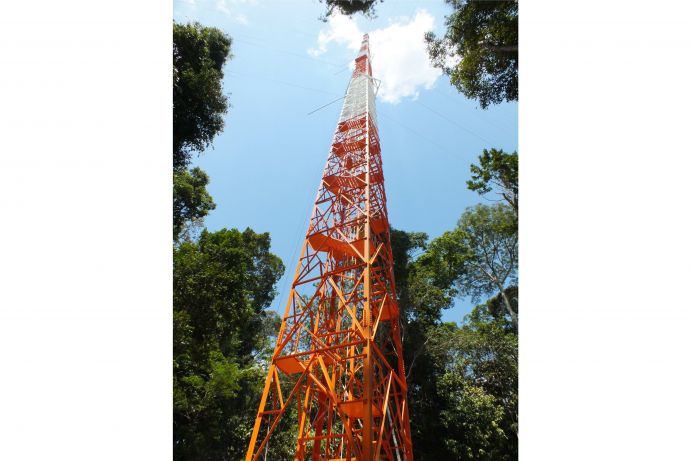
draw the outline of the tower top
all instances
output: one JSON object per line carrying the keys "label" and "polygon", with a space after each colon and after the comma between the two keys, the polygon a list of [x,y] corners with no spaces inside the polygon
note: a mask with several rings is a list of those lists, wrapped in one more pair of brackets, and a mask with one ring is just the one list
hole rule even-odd
{"label": "tower top", "polygon": [[358,57],[365,55],[369,55],[369,41],[368,34],[364,34],[359,52]]}
{"label": "tower top", "polygon": [[371,76],[372,75],[371,66],[371,60],[369,46],[369,37],[367,33],[363,35],[363,37],[360,49],[358,55],[355,60],[356,64],[356,72],[366,73]]}

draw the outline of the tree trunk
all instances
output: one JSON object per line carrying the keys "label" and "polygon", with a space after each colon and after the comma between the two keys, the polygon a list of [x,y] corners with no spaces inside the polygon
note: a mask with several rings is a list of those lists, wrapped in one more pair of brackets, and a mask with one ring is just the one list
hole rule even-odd
{"label": "tree trunk", "polygon": [[511,304],[509,299],[503,287],[500,287],[500,292],[505,306],[510,315],[512,320],[512,324],[518,329],[518,317],[511,307]]}

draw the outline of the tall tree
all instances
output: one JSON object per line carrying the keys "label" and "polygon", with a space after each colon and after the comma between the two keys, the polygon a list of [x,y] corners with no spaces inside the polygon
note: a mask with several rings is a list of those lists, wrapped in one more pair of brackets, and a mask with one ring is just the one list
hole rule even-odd
{"label": "tall tree", "polygon": [[175,23],[173,27],[173,163],[174,185],[173,189],[174,203],[173,219],[174,223],[174,239],[177,240],[186,222],[202,220],[215,206],[206,189],[208,182],[208,176],[198,168],[188,171],[193,152],[201,152],[210,145],[213,139],[224,127],[223,115],[227,112],[228,106],[227,98],[222,91],[223,67],[226,61],[231,58],[231,38],[217,28],[205,27],[198,23],[186,24]]}
{"label": "tall tree", "polygon": [[479,157],[479,165],[472,164],[470,167],[471,173],[471,179],[466,182],[469,190],[476,191],[482,195],[495,191],[498,194],[518,213],[518,153],[514,152],[510,154],[493,148],[489,150],[485,149]]}
{"label": "tall tree", "polygon": [[[517,211],[518,199],[517,156],[493,149],[480,156],[479,166],[473,164],[468,187],[483,194],[496,190],[508,204],[481,205],[468,209],[460,219],[457,228],[428,243],[426,234],[391,230],[397,296],[400,306],[410,410],[415,419],[412,434],[416,459],[423,461],[442,459],[471,459],[491,461],[516,461],[518,456],[518,366],[517,335],[518,328],[517,245]],[[453,299],[457,293],[471,296],[475,301],[494,295],[467,315],[460,327],[454,323],[441,323],[441,311],[453,305]]]}
{"label": "tall tree", "polygon": [[467,97],[478,100],[482,108],[504,101],[514,101],[518,99],[518,1],[484,0],[445,0],[453,9],[452,13],[446,17],[447,30],[443,37],[438,38],[430,31],[426,36],[429,54],[433,64],[449,76],[452,84]]}
{"label": "tall tree", "polygon": [[[260,396],[262,379],[280,321],[274,312],[266,310],[275,294],[275,284],[285,270],[281,260],[270,252],[269,234],[257,234],[249,229],[242,231],[224,229],[213,233],[203,230],[197,242],[184,242],[174,249],[173,294],[174,329],[173,335],[174,429],[174,459],[179,460],[235,460],[243,458],[251,428],[251,421]],[[280,455],[273,459],[286,459]]]}
{"label": "tall tree", "polygon": [[201,152],[210,145],[214,137],[224,129],[223,115],[227,112],[228,104],[227,98],[222,91],[223,67],[227,59],[232,58],[231,49],[231,38],[217,28],[203,26],[199,23],[183,24],[175,23],[173,29],[173,147],[174,169],[178,171],[187,167],[194,151]]}
{"label": "tall tree", "polygon": [[513,324],[518,327],[518,314],[513,309],[507,289],[516,282],[518,266],[518,239],[515,212],[507,205],[498,203],[492,206],[480,204],[466,210],[461,217],[456,228],[445,233],[431,243],[428,252],[423,260],[429,265],[435,267],[435,273],[440,283],[454,282],[461,295],[466,295],[477,301],[486,296],[490,296],[498,292],[503,300],[504,308],[511,317]]}
{"label": "tall tree", "polygon": [[[452,306],[455,293],[456,270],[449,271],[447,265],[440,263],[436,239],[428,245],[426,234],[391,230],[396,286],[401,314],[410,411],[416,421],[411,427],[416,460],[425,461],[444,459],[517,460],[517,341],[516,331],[499,295],[476,307],[460,327],[454,323],[441,323],[442,311]],[[517,313],[517,294],[515,286],[506,289],[514,308]]]}
{"label": "tall tree", "polygon": [[421,266],[416,262],[426,251],[428,238],[426,234],[417,232],[408,232],[392,229],[391,234],[392,248],[394,259],[394,274],[399,305],[404,355],[410,412],[415,421],[411,426],[415,458],[421,461],[447,459],[449,454],[444,445],[439,443],[439,435],[443,430],[439,416],[440,411],[444,408],[442,399],[438,390],[438,381],[444,371],[437,361],[433,360],[427,347],[430,340],[430,332],[441,320],[442,311],[452,306],[455,292],[450,285],[434,284],[436,279],[428,267]]}

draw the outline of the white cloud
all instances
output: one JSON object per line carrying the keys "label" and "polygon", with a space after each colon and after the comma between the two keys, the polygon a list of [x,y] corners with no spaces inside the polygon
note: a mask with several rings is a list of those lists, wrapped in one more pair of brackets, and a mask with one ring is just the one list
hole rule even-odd
{"label": "white cloud", "polygon": [[[424,41],[424,34],[434,28],[434,17],[422,8],[413,18],[405,17],[390,19],[387,27],[369,31],[370,47],[374,77],[382,81],[379,96],[382,101],[395,104],[406,98],[417,99],[420,88],[431,89],[441,74],[440,70],[431,66]],[[317,46],[308,50],[309,54],[316,57],[327,52],[329,43],[345,46],[354,53],[359,49],[364,32],[359,27],[355,21],[339,14],[330,17],[327,29],[320,31],[317,41]]]}
{"label": "white cloud", "polygon": [[327,51],[327,45],[332,42],[342,45],[346,45],[350,49],[355,51],[359,50],[363,34],[355,22],[355,21],[346,16],[339,14],[335,14],[329,17],[328,29],[320,31],[318,37],[318,48],[308,49],[308,53],[313,56],[319,56]]}
{"label": "white cloud", "polygon": [[217,0],[216,5],[216,9],[221,12],[225,14],[230,15],[231,13],[226,2],[226,0]]}
{"label": "white cloud", "polygon": [[249,23],[248,17],[245,14],[239,13],[235,15],[234,19],[238,22],[244,25],[248,25]]}
{"label": "white cloud", "polygon": [[241,24],[245,25],[249,25],[249,20],[246,14],[231,11],[231,10],[228,4],[233,4],[233,6],[240,4],[245,4],[256,5],[256,2],[253,0],[216,0],[216,10],[221,12],[230,17],[230,19]]}

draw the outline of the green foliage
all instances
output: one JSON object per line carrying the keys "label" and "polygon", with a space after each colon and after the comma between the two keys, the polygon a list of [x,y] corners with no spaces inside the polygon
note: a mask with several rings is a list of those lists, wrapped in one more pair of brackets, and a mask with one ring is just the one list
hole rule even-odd
{"label": "green foliage", "polygon": [[[517,460],[518,440],[518,338],[517,333],[509,317],[503,313],[499,316],[492,315],[486,303],[476,307],[466,319],[464,324],[457,334],[457,341],[453,348],[454,352],[449,368],[449,373],[459,379],[466,385],[481,389],[484,394],[491,396],[495,409],[500,410],[499,418],[494,414],[493,421],[485,430],[491,429],[494,433],[494,438],[477,437],[482,431],[469,431],[475,436],[475,441],[467,440],[469,446],[475,446],[478,454],[482,448],[488,455],[485,459]],[[483,441],[492,441],[483,447]]]}
{"label": "green foliage", "polygon": [[442,401],[437,389],[437,380],[443,370],[431,357],[427,346],[430,336],[429,331],[440,322],[442,310],[448,308],[453,304],[454,292],[453,287],[436,285],[431,283],[434,278],[429,269],[418,264],[420,253],[424,254],[427,247],[427,235],[423,233],[409,233],[392,229],[391,234],[392,249],[394,258],[394,275],[396,283],[396,289],[401,315],[403,348],[409,389],[408,396],[410,408],[413,443],[416,459],[424,460],[448,459],[444,446],[439,444],[438,436],[443,428],[440,423],[439,413],[442,409]]}
{"label": "green foliage", "polygon": [[518,1],[484,0],[446,0],[454,10],[446,19],[447,30],[443,38],[438,38],[431,32],[426,35],[429,55],[434,65],[449,75],[452,84],[468,98],[479,100],[482,108],[505,101],[518,101]]}
{"label": "green foliage", "polygon": [[206,384],[208,394],[215,395],[225,398],[234,398],[240,389],[239,381],[240,377],[240,373],[239,366],[233,362],[229,362],[225,356],[218,351],[212,351],[209,356],[209,360],[210,370],[209,379]]}
{"label": "green foliage", "polygon": [[440,413],[445,431],[444,442],[453,459],[501,459],[493,455],[497,445],[501,444],[504,434],[500,427],[503,410],[494,397],[485,393],[481,388],[466,384],[460,375],[450,373],[442,377],[440,384],[442,398],[446,400],[449,407]]}
{"label": "green foliage", "polygon": [[[214,233],[202,232],[197,242],[184,242],[176,248],[174,262],[174,400],[175,460],[242,459],[259,399],[268,361],[280,320],[276,313],[264,310],[274,293],[274,284],[284,269],[280,261],[269,253],[269,236],[249,231],[224,230]],[[445,459],[517,460],[517,332],[505,310],[496,308],[501,298],[495,297],[476,307],[461,326],[441,323],[441,312],[452,305],[457,291],[456,272],[447,270],[448,257],[439,258],[437,253],[441,237],[428,244],[426,234],[391,230],[395,274],[400,307],[415,457],[422,461]],[[294,409],[283,417],[269,445],[268,460],[291,460],[295,445],[296,413]],[[459,220],[459,228],[467,229],[475,222],[472,215]],[[506,289],[517,313],[517,289],[511,286]],[[481,214],[480,224],[503,211],[493,209]]]}
{"label": "green foliage", "polygon": [[473,164],[470,166],[471,174],[471,179],[466,182],[469,190],[476,191],[482,195],[486,194],[492,191],[496,188],[496,192],[518,213],[518,155],[516,151],[511,154],[506,153],[502,150],[492,149],[488,150],[484,149],[482,154],[479,156],[480,166]]}
{"label": "green foliage", "polygon": [[173,234],[176,241],[178,240],[185,227],[186,223],[191,222],[198,222],[212,210],[216,208],[211,196],[206,189],[209,181],[208,175],[197,167],[190,170],[185,170],[173,173]]}
{"label": "green foliage", "polygon": [[454,323],[440,324],[428,332],[429,336],[427,348],[430,359],[438,370],[434,377],[439,402],[438,411],[442,425],[437,431],[437,438],[444,448],[436,457],[442,459],[517,460],[517,438],[518,422],[517,418],[518,350],[517,334],[509,318],[504,315],[495,318],[489,311],[485,303],[476,307],[465,319],[461,328]]}
{"label": "green foliage", "polygon": [[[475,301],[498,292],[506,299],[505,287],[516,282],[518,266],[518,236],[516,230],[516,218],[514,210],[502,203],[491,206],[480,204],[465,210],[455,229],[445,233],[430,244],[429,250],[423,261],[435,270],[438,283],[454,283],[460,295],[469,296]],[[506,310],[512,317],[516,326],[518,321],[517,316],[511,308],[510,302],[504,302]]]}
{"label": "green foliage", "polygon": [[215,136],[222,131],[224,125],[223,116],[227,111],[228,105],[227,98],[222,92],[223,65],[230,57],[231,38],[218,29],[203,26],[197,23],[189,24],[174,24],[173,29],[173,193],[174,200],[173,215],[174,240],[178,241],[188,225],[200,224],[209,211],[216,207],[206,188],[210,179],[200,168],[188,169],[193,151],[201,152],[209,146]]}
{"label": "green foliage", "polygon": [[213,233],[203,230],[197,242],[182,242],[174,251],[173,332],[174,456],[176,460],[234,460],[243,458],[251,428],[252,417],[258,405],[265,371],[264,367],[272,346],[271,337],[277,333],[277,314],[266,310],[275,294],[275,285],[285,269],[279,258],[269,252],[270,240],[268,234],[257,234],[249,229],[242,231],[224,229]]}
{"label": "green foliage", "polygon": [[378,3],[382,2],[384,0],[319,0],[326,4],[327,8],[326,12],[322,17],[322,21],[326,21],[328,17],[337,12],[349,16],[359,12],[364,14],[367,17],[371,18],[375,17],[375,11],[374,6]]}
{"label": "green foliage", "polygon": [[188,24],[175,24],[173,28],[173,119],[174,133],[173,140],[174,170],[179,171],[188,167],[192,151],[201,151],[208,147],[213,139],[224,127],[223,116],[227,111],[228,105],[227,98],[222,92],[223,66],[230,57],[231,38],[217,28],[205,27],[198,23]]}
{"label": "green foliage", "polygon": [[[459,291],[465,293],[465,272],[474,255],[490,252],[500,239],[516,236],[511,225],[512,210],[506,205],[486,206],[480,205],[464,213],[458,227],[429,243],[425,234],[392,230],[391,234],[397,293],[400,307],[413,441],[416,459],[423,461],[445,459],[517,460],[517,330],[499,295],[476,307],[460,327],[453,323],[441,323],[441,311],[452,306],[454,298]],[[504,289],[511,301],[514,311],[518,312],[518,294],[515,285]]]}

